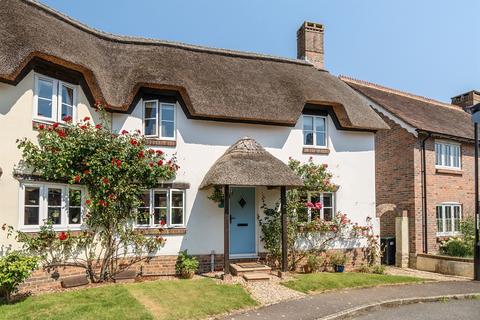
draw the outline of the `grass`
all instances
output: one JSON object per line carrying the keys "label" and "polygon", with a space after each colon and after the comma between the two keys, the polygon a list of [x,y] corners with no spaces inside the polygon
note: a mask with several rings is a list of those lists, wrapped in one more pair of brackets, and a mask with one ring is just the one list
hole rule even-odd
{"label": "grass", "polygon": [[197,280],[174,280],[168,281],[164,280],[120,285],[108,285],[100,287],[67,292],[41,295],[29,297],[22,301],[9,305],[0,305],[0,319],[59,319],[63,320],[84,319],[160,319],[197,319],[234,310],[256,305],[257,304],[239,285],[226,285],[218,284],[210,279],[199,279]]}
{"label": "grass", "polygon": [[321,273],[302,274],[296,276],[296,279],[284,282],[282,284],[287,287],[300,292],[307,293],[313,292],[317,293],[335,289],[366,287],[371,287],[381,285],[425,282],[425,279],[407,276],[388,275],[360,273],[349,272],[343,273],[333,273],[323,272]]}

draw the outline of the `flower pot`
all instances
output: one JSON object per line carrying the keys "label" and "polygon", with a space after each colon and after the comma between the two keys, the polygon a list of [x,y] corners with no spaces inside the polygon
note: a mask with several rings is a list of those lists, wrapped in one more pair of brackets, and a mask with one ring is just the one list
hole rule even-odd
{"label": "flower pot", "polygon": [[220,208],[224,208],[224,202],[223,201],[219,203],[218,206]]}
{"label": "flower pot", "polygon": [[343,265],[335,265],[335,272],[339,272],[340,273],[344,272],[345,266]]}
{"label": "flower pot", "polygon": [[194,271],[182,270],[180,273],[181,278],[186,279],[192,279],[195,273]]}

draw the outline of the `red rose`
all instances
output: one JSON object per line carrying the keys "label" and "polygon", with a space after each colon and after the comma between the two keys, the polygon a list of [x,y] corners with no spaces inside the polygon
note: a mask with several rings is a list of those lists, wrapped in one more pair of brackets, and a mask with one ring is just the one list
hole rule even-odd
{"label": "red rose", "polygon": [[100,124],[98,124],[94,127],[97,129],[101,129],[102,127],[102,125]]}
{"label": "red rose", "polygon": [[156,150],[156,154],[158,155],[162,155],[163,153],[163,151],[161,150]]}
{"label": "red rose", "polygon": [[60,129],[57,133],[60,138],[64,138],[66,135],[65,131],[61,130]]}
{"label": "red rose", "polygon": [[74,179],[76,183],[79,183],[81,179],[81,178],[78,174],[77,177],[76,175]]}
{"label": "red rose", "polygon": [[107,207],[108,205],[108,203],[107,202],[103,200],[99,200],[98,202],[100,206]]}
{"label": "red rose", "polygon": [[66,233],[62,231],[58,236],[58,239],[62,241],[67,240],[68,236],[68,234],[66,234]]}
{"label": "red rose", "polygon": [[152,163],[151,161],[149,164],[150,167],[153,167],[154,165],[153,161]]}
{"label": "red rose", "polygon": [[102,181],[104,184],[109,184],[109,179],[107,178],[103,178]]}
{"label": "red rose", "polygon": [[307,202],[306,205],[308,208],[314,208],[314,204],[311,202]]}
{"label": "red rose", "polygon": [[85,125],[83,125],[79,127],[83,130],[87,129],[87,126]]}
{"label": "red rose", "polygon": [[38,127],[39,130],[44,130],[45,128],[46,127],[42,124],[41,123]]}
{"label": "red rose", "polygon": [[151,149],[148,149],[148,153],[151,154],[155,153],[155,150]]}
{"label": "red rose", "polygon": [[131,145],[136,146],[138,144],[137,140],[133,139],[130,140]]}
{"label": "red rose", "polygon": [[71,122],[72,121],[72,117],[68,115],[63,117],[63,121],[67,122]]}
{"label": "red rose", "polygon": [[163,218],[160,222],[160,225],[163,226],[167,223],[165,221]]}
{"label": "red rose", "polygon": [[90,117],[86,116],[87,117],[84,117],[83,121],[85,122],[90,120]]}
{"label": "red rose", "polygon": [[163,164],[163,160],[160,160],[157,162],[158,166],[162,166]]}
{"label": "red rose", "polygon": [[91,200],[89,199],[87,199],[86,202],[87,205],[90,205],[91,204]]}
{"label": "red rose", "polygon": [[143,150],[138,152],[138,157],[140,158],[144,158],[145,155]]}
{"label": "red rose", "polygon": [[84,170],[83,174],[84,173],[86,175],[90,174],[92,172],[89,170]]}
{"label": "red rose", "polygon": [[99,107],[101,105],[101,101],[100,100],[96,100],[94,105],[95,107]]}
{"label": "red rose", "polygon": [[126,130],[122,130],[121,133],[123,135],[130,133]]}
{"label": "red rose", "polygon": [[51,126],[55,129],[59,126],[59,123],[56,122]]}
{"label": "red rose", "polygon": [[117,167],[120,168],[122,162],[120,161],[122,160],[117,160],[116,163]]}

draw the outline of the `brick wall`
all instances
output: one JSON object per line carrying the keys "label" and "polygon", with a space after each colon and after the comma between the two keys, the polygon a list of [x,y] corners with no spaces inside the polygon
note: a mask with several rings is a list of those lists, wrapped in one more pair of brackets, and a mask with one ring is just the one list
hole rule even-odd
{"label": "brick wall", "polygon": [[376,193],[377,215],[380,219],[380,233],[381,237],[395,237],[395,217],[406,209],[413,219],[414,209],[414,148],[416,140],[415,136],[388,118],[384,114],[379,113],[383,120],[387,122],[391,129],[378,131],[375,137],[376,184]]}

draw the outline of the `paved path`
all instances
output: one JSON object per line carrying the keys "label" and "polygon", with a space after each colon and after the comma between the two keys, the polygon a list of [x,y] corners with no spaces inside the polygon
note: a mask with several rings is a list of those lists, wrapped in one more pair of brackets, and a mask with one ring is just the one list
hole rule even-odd
{"label": "paved path", "polygon": [[363,289],[352,289],[308,296],[304,298],[285,302],[250,311],[242,314],[229,316],[223,319],[248,320],[254,319],[259,320],[275,320],[284,319],[309,320],[321,318],[348,309],[364,305],[388,300],[418,297],[426,297],[457,294],[480,293],[480,282],[468,281],[439,282],[410,285],[387,286]]}
{"label": "paved path", "polygon": [[376,320],[380,319],[385,320],[415,320],[419,319],[426,320],[452,319],[459,320],[476,320],[480,319],[480,299],[475,299],[473,300],[451,300],[446,302],[422,303],[396,307],[394,308],[383,308],[364,315],[351,318],[357,320]]}

